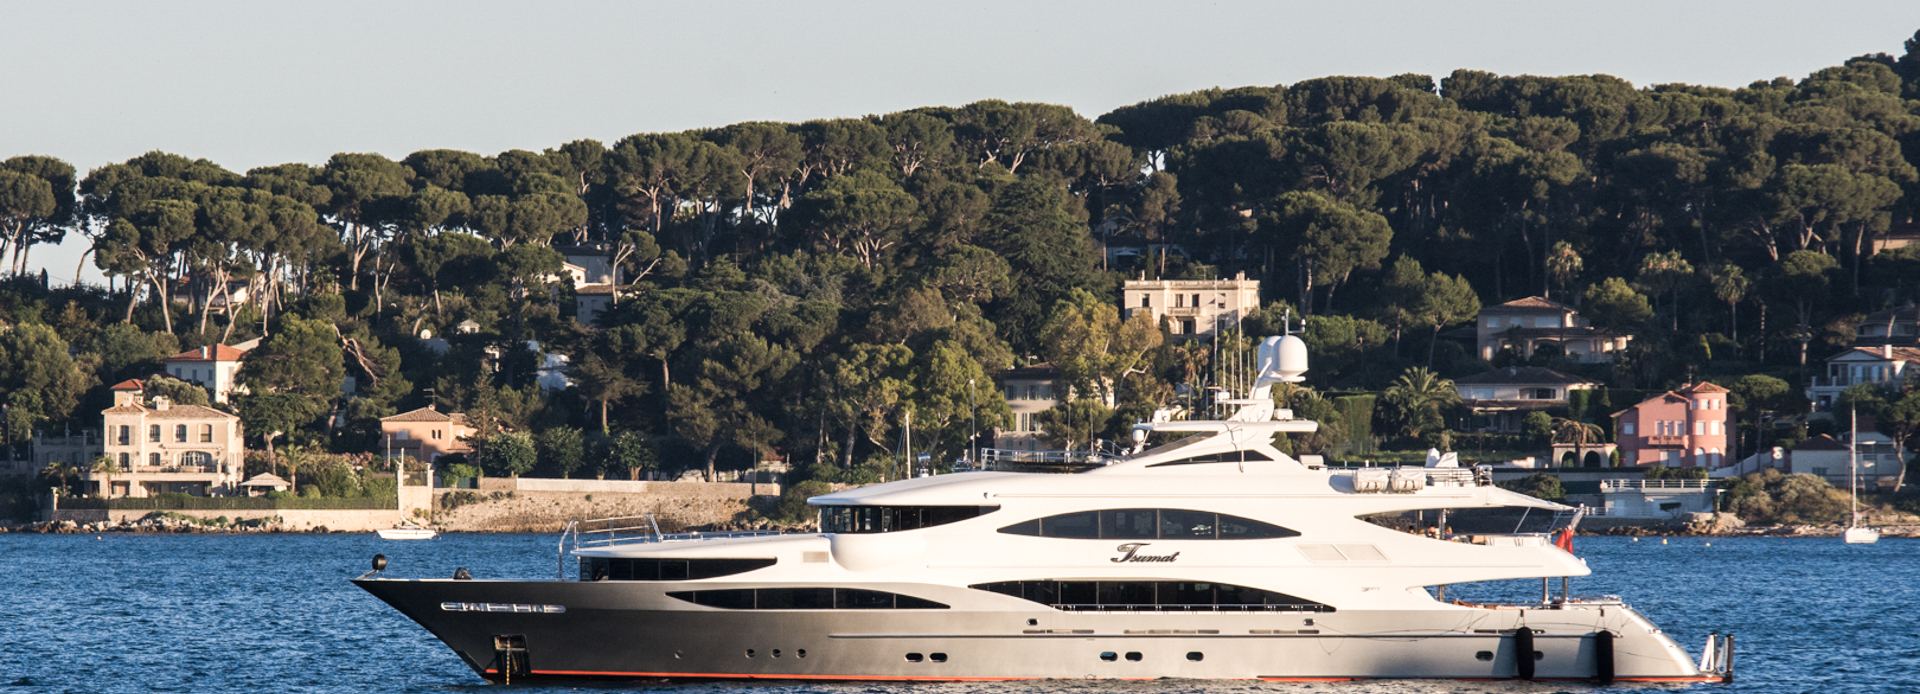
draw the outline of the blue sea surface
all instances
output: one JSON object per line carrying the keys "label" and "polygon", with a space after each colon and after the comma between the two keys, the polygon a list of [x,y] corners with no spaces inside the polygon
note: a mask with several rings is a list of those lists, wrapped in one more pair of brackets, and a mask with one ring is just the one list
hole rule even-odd
{"label": "blue sea surface", "polygon": [[[446,576],[465,566],[477,577],[553,577],[556,536],[452,534],[429,542],[383,542],[370,535],[0,535],[0,692],[258,692],[481,691],[503,689],[479,679],[425,631],[348,583],[377,551],[392,557],[389,576]],[[1575,580],[1575,594],[1620,594],[1695,654],[1710,631],[1738,634],[1736,684],[1654,688],[1443,682],[1372,682],[1309,684],[1174,681],[844,685],[745,684],[513,686],[512,691],[841,692],[849,693],[1067,691],[1090,692],[1581,692],[1680,689],[1698,692],[1819,692],[1920,691],[1920,553],[1920,540],[1889,539],[1873,546],[1845,546],[1836,538],[1649,538],[1581,537],[1577,544],[1596,576]],[[1448,597],[1525,599],[1538,596],[1539,582],[1454,587]]]}

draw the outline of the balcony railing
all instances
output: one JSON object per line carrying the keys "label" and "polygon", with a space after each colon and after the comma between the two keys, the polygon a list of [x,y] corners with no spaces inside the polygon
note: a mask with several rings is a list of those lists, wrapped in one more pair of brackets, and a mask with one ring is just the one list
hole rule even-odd
{"label": "balcony railing", "polygon": [[1637,490],[1704,490],[1712,487],[1712,481],[1703,479],[1658,479],[1654,480],[1638,479],[1614,479],[1600,481],[1601,492]]}
{"label": "balcony railing", "polygon": [[1652,446],[1684,446],[1687,442],[1687,437],[1683,435],[1659,434],[1661,435],[1647,435],[1642,437],[1645,444]]}

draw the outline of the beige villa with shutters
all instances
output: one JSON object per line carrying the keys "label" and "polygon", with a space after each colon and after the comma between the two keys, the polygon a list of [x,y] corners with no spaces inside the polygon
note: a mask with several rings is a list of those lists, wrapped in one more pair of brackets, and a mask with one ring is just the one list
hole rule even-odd
{"label": "beige villa with shutters", "polygon": [[243,427],[237,416],[205,406],[173,404],[163,397],[146,398],[141,380],[129,380],[113,386],[114,405],[103,411],[102,450],[110,469],[96,472],[91,465],[82,466],[84,477],[101,497],[145,497],[163,493],[182,493],[201,496],[235,494],[244,471]]}

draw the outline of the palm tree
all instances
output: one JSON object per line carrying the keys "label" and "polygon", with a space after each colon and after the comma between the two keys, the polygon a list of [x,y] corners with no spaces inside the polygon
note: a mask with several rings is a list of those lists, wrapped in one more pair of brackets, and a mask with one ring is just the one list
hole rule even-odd
{"label": "palm tree", "polygon": [[1383,392],[1383,399],[1399,421],[1402,435],[1420,439],[1432,431],[1445,431],[1445,411],[1461,401],[1452,381],[1441,377],[1425,367],[1410,367]]}
{"label": "palm tree", "polygon": [[[1584,263],[1581,254],[1567,241],[1561,241],[1554,244],[1545,260],[1546,275],[1550,281],[1550,287],[1556,287],[1564,290],[1582,271]],[[1551,294],[1546,294],[1546,298],[1551,298]]]}
{"label": "palm tree", "polygon": [[1599,426],[1573,419],[1555,417],[1551,424],[1551,439],[1553,443],[1572,443],[1575,447],[1574,453],[1575,467],[1584,462],[1584,449],[1589,442],[1597,442],[1603,435]]}
{"label": "palm tree", "polygon": [[72,465],[59,462],[50,462],[41,471],[41,476],[50,480],[59,479],[58,489],[65,491],[69,489],[69,480],[79,471]]}
{"label": "palm tree", "polygon": [[1711,282],[1713,292],[1716,298],[1729,306],[1730,316],[1730,331],[1729,338],[1737,344],[1738,340],[1737,324],[1738,304],[1744,299],[1750,288],[1751,282],[1745,275],[1741,267],[1730,263],[1725,263],[1713,274]]}
{"label": "palm tree", "polygon": [[91,463],[90,471],[101,476],[101,498],[112,498],[111,474],[117,470],[117,465],[112,458],[106,455],[100,455]]}

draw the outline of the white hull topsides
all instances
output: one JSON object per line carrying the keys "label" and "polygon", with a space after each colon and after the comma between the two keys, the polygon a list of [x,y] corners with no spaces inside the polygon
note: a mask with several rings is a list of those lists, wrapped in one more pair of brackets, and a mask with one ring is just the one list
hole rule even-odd
{"label": "white hull topsides", "polygon": [[1386,527],[1362,516],[1448,509],[1522,508],[1549,515],[1566,508],[1492,486],[1468,469],[1358,473],[1310,467],[1273,447],[1275,435],[1310,432],[1317,426],[1274,408],[1266,390],[1272,382],[1301,380],[1305,348],[1292,336],[1261,345],[1262,375],[1234,415],[1224,421],[1157,421],[1141,429],[1189,436],[1074,474],[970,472],[906,480],[818,496],[823,533],[645,542],[575,539],[581,581],[535,582],[361,580],[361,585],[431,629],[487,677],[570,676],[820,679],[1005,679],[1054,677],[1312,679],[1393,677],[1587,679],[1638,681],[1719,681],[1731,676],[1730,646],[1696,664],[1655,626],[1619,601],[1544,597],[1530,605],[1477,605],[1446,601],[1435,594],[1450,583],[1588,576],[1587,565],[1543,534],[1505,534],[1454,542]]}

